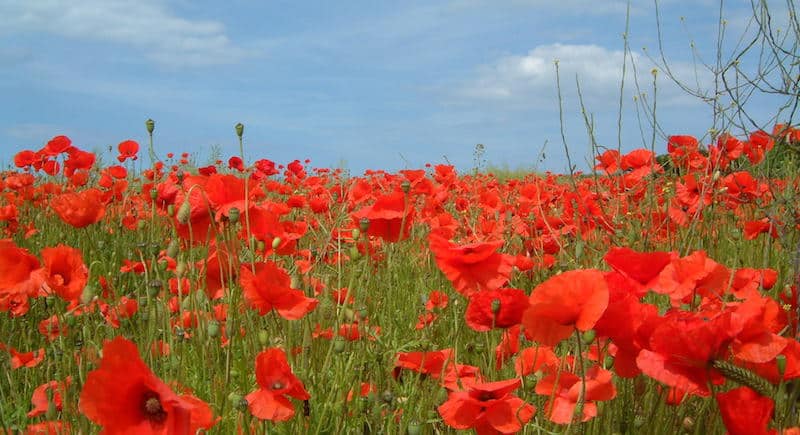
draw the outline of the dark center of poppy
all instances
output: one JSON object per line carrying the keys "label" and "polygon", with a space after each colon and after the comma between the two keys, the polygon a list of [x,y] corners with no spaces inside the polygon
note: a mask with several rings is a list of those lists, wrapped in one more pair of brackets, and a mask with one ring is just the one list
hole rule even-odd
{"label": "dark center of poppy", "polygon": [[495,399],[494,395],[492,392],[488,392],[484,391],[486,392],[481,392],[479,398],[480,401],[487,401]]}
{"label": "dark center of poppy", "polygon": [[149,391],[143,395],[141,404],[143,412],[146,418],[154,422],[161,423],[166,419],[167,415],[161,404],[158,396],[155,392]]}
{"label": "dark center of poppy", "polygon": [[272,388],[274,390],[280,390],[284,388],[284,384],[280,381],[275,381],[274,383],[273,381]]}

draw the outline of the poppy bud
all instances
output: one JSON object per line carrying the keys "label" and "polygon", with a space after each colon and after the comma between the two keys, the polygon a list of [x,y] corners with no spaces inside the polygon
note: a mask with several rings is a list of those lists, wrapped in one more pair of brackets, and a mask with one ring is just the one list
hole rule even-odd
{"label": "poppy bud", "polygon": [[268,331],[261,329],[258,333],[258,339],[259,343],[263,346],[266,346],[269,342],[269,336],[267,332]]}
{"label": "poppy bud", "polygon": [[238,403],[236,407],[236,409],[240,411],[240,412],[244,412],[248,410],[249,405],[247,400],[245,398],[241,398]]}
{"label": "poppy bud", "polygon": [[359,312],[358,313],[360,317],[360,319],[365,319],[367,316],[367,308],[364,306],[363,306],[359,308]]}
{"label": "poppy bud", "polygon": [[146,127],[148,134],[152,134],[154,130],[154,121],[151,119],[147,119],[145,122]]}
{"label": "poppy bud", "polygon": [[421,427],[420,423],[416,422],[417,421],[413,421],[409,423],[407,427],[407,431],[408,435],[418,435],[422,433]]}
{"label": "poppy bud", "polygon": [[348,252],[349,257],[354,260],[357,260],[361,255],[356,246],[350,246]]}
{"label": "poppy bud", "polygon": [[355,321],[355,313],[352,309],[348,308],[344,308],[344,315],[345,319],[349,322],[351,322]]}
{"label": "poppy bud", "polygon": [[177,263],[175,272],[178,277],[181,277],[185,275],[188,267],[187,263],[185,261],[181,261]]}
{"label": "poppy bud", "polygon": [[166,254],[168,257],[175,258],[179,252],[180,246],[177,240],[172,240],[169,244],[166,251]]}
{"label": "poppy bud", "polygon": [[290,281],[290,288],[295,289],[296,289],[300,288],[301,282],[299,276],[292,274]]}
{"label": "poppy bud", "polygon": [[612,368],[614,364],[614,358],[610,356],[606,356],[604,359],[604,361],[603,368],[608,369]]}
{"label": "poppy bud", "polygon": [[394,395],[393,394],[390,390],[385,390],[381,395],[381,400],[387,404],[391,404],[392,403],[394,399]]}
{"label": "poppy bud", "polygon": [[364,217],[360,219],[359,224],[360,231],[366,233],[368,230],[370,225],[370,221],[368,218]]}
{"label": "poppy bud", "polygon": [[238,137],[241,139],[243,135],[244,125],[241,123],[237,123],[235,126],[235,130]]}
{"label": "poppy bud", "polygon": [[498,299],[493,299],[491,303],[491,310],[493,314],[497,314],[499,311],[501,307],[501,301]]}
{"label": "poppy bud", "polygon": [[401,188],[403,192],[407,194],[410,190],[411,184],[409,180],[403,180],[401,184]]}
{"label": "poppy bud", "polygon": [[174,215],[175,211],[175,207],[174,204],[169,204],[167,207],[167,211],[168,215]]}
{"label": "poppy bud", "polygon": [[182,224],[187,224],[191,216],[191,207],[188,198],[183,202],[178,210],[176,217],[177,221]]}
{"label": "poppy bud", "polygon": [[80,301],[82,305],[87,305],[94,299],[96,292],[95,288],[91,285],[87,285],[83,290],[81,294]]}
{"label": "poppy bud", "polygon": [[240,211],[237,207],[232,207],[228,212],[228,217],[230,223],[235,224],[239,221],[240,215]]}
{"label": "poppy bud", "polygon": [[271,242],[272,249],[278,249],[282,242],[282,240],[280,237],[276,237],[272,240],[272,244]]}
{"label": "poppy bud", "polygon": [[142,220],[139,220],[136,222],[137,226],[137,230],[141,231],[145,229],[146,225],[146,222]]}
{"label": "poppy bud", "polygon": [[220,326],[219,322],[215,321],[212,321],[208,323],[207,328],[207,332],[209,337],[214,338],[218,337],[220,332]]}
{"label": "poppy bud", "polygon": [[596,334],[595,330],[588,330],[583,333],[581,338],[584,344],[591,344],[594,340],[596,336]]}
{"label": "poppy bud", "polygon": [[155,201],[158,197],[158,193],[157,189],[151,189],[149,195],[150,193],[150,198]]}
{"label": "poppy bud", "polygon": [[782,378],[785,372],[787,363],[787,359],[785,355],[781,354],[780,354],[776,356],[776,363],[779,374]]}
{"label": "poppy bud", "polygon": [[231,392],[228,396],[227,398],[230,403],[234,406],[237,406],[243,397],[239,394],[235,392]]}
{"label": "poppy bud", "polygon": [[341,337],[336,337],[333,343],[334,349],[333,349],[335,353],[340,353],[344,352],[345,348],[345,342],[343,338]]}
{"label": "poppy bud", "polygon": [[240,374],[238,370],[232,368],[229,372],[230,376],[230,377],[234,378],[238,378]]}
{"label": "poppy bud", "polygon": [[683,419],[682,424],[683,428],[687,431],[691,431],[694,427],[695,422],[693,418],[689,416],[687,416]]}
{"label": "poppy bud", "polygon": [[160,292],[162,288],[162,282],[159,280],[152,280],[148,283],[148,287],[147,292],[148,296],[153,297],[157,296]]}
{"label": "poppy bud", "polygon": [[352,237],[354,240],[358,240],[360,236],[361,231],[357,228],[353,228],[355,229],[352,229]]}

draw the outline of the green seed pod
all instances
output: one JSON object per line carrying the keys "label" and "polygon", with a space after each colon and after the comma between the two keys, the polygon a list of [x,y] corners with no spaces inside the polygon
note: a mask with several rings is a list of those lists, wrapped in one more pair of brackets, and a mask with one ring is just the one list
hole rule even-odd
{"label": "green seed pod", "polygon": [[229,374],[231,378],[238,378],[240,374],[238,370],[233,368],[231,370],[230,368]]}
{"label": "green seed pod", "polygon": [[244,125],[241,123],[237,123],[235,126],[235,130],[237,135],[240,139],[243,137]]}
{"label": "green seed pod", "polygon": [[174,204],[169,204],[167,207],[167,212],[169,216],[173,216],[175,213],[175,208]]}
{"label": "green seed pod", "polygon": [[137,223],[137,230],[141,231],[145,229],[146,225],[146,221],[142,220],[138,220]]}
{"label": "green seed pod", "polygon": [[246,412],[248,409],[249,405],[246,399],[244,398],[243,397],[235,408],[241,412]]}
{"label": "green seed pod", "polygon": [[146,127],[148,134],[152,134],[153,133],[155,124],[153,120],[151,119],[147,119],[145,122]]}
{"label": "green seed pod", "polygon": [[158,197],[158,190],[156,189],[151,189],[149,193],[151,200],[155,201]]}
{"label": "green seed pod", "polygon": [[393,403],[394,398],[394,394],[389,390],[385,390],[381,395],[381,399],[384,403],[389,404]]}
{"label": "green seed pod", "polygon": [[356,246],[352,245],[351,244],[348,251],[348,255],[351,259],[356,260],[360,258],[361,254]]}
{"label": "green seed pod", "polygon": [[501,307],[501,303],[500,299],[493,299],[491,303],[491,310],[493,314],[497,314],[499,311]]}
{"label": "green seed pod", "polygon": [[358,228],[354,228],[352,231],[352,237],[354,240],[358,240],[361,234],[360,230]]}
{"label": "green seed pod", "polygon": [[583,333],[581,337],[581,341],[582,340],[584,344],[591,344],[594,340],[596,336],[596,331],[592,329],[593,330],[588,330]]}
{"label": "green seed pod", "polygon": [[219,322],[215,321],[212,321],[208,323],[207,328],[207,332],[208,336],[212,338],[216,338],[219,336],[220,332],[220,326]]}
{"label": "green seed pod", "polygon": [[403,180],[401,184],[401,188],[404,193],[407,194],[410,190],[411,184],[409,180]]}
{"label": "green seed pod", "polygon": [[279,237],[275,237],[272,241],[271,245],[272,249],[277,249],[279,248],[282,242],[282,239]]}
{"label": "green seed pod", "polygon": [[148,296],[153,297],[157,296],[161,291],[163,285],[161,281],[156,279],[157,280],[151,280],[148,284],[147,292]]}

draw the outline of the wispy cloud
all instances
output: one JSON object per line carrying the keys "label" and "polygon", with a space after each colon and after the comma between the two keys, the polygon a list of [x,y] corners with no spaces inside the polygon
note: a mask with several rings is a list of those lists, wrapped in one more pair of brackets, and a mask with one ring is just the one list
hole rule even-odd
{"label": "wispy cloud", "polygon": [[205,20],[194,20],[180,17],[171,12],[164,3],[158,0],[85,0],[79,1],[65,0],[7,0],[0,3],[0,33],[47,33],[68,38],[117,43],[135,48],[147,59],[164,67],[175,68],[217,65],[237,62],[248,55],[248,50],[235,44],[226,34],[224,26],[217,21]]}

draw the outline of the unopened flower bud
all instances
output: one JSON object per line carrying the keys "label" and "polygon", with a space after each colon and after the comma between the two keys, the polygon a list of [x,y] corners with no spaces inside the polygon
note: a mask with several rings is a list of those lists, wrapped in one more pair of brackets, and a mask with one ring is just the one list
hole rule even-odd
{"label": "unopened flower bud", "polygon": [[152,134],[153,133],[155,124],[153,120],[151,119],[147,119],[145,122],[146,127],[148,134]]}
{"label": "unopened flower bud", "polygon": [[403,180],[401,184],[401,188],[403,192],[407,194],[410,190],[411,184],[409,180]]}
{"label": "unopened flower bud", "polygon": [[191,215],[191,206],[187,197],[181,205],[177,212],[176,218],[178,222],[185,225],[189,222]]}
{"label": "unopened flower bud", "polygon": [[237,207],[232,207],[228,212],[228,217],[229,221],[233,224],[235,224],[239,221],[240,215],[240,211]]}
{"label": "unopened flower bud", "polygon": [[241,138],[242,138],[244,129],[244,125],[241,123],[237,123],[235,126],[235,130],[238,137]]}
{"label": "unopened flower bud", "polygon": [[272,249],[279,249],[277,248],[281,246],[282,240],[280,237],[277,237],[273,238],[271,245],[272,247]]}
{"label": "unopened flower bud", "polygon": [[785,355],[781,354],[780,354],[776,356],[776,365],[780,376],[783,377],[783,376],[785,372],[787,363],[787,359]]}
{"label": "unopened flower bud", "polygon": [[178,254],[180,249],[180,245],[178,241],[174,239],[168,244],[168,246],[166,251],[166,255],[171,258],[175,258]]}
{"label": "unopened flower bud", "polygon": [[344,352],[345,348],[345,342],[344,338],[340,337],[336,337],[334,340],[333,345],[333,349],[335,353],[340,353]]}
{"label": "unopened flower bud", "polygon": [[91,285],[87,285],[83,290],[81,294],[80,301],[82,305],[88,305],[94,298],[96,294],[95,288]]}
{"label": "unopened flower bud", "polygon": [[365,217],[360,219],[359,224],[360,231],[365,233],[368,231],[370,224],[370,220]]}
{"label": "unopened flower bud", "polygon": [[354,228],[352,231],[352,237],[354,240],[358,240],[360,236],[361,233],[359,229],[358,228]]}
{"label": "unopened flower bud", "polygon": [[215,321],[212,321],[208,323],[207,328],[207,332],[209,337],[214,338],[218,337],[220,332],[220,326],[219,322]]}
{"label": "unopened flower bud", "polygon": [[594,340],[596,336],[596,331],[592,329],[593,330],[588,330],[583,333],[581,337],[582,341],[586,344],[591,344]]}
{"label": "unopened flower bud", "polygon": [[261,329],[258,333],[258,339],[260,345],[265,346],[269,343],[269,336],[267,332],[268,331]]}
{"label": "unopened flower bud", "polygon": [[501,307],[501,301],[498,299],[493,299],[491,303],[491,310],[493,314],[497,314],[499,311]]}
{"label": "unopened flower bud", "polygon": [[151,189],[149,193],[151,200],[155,201],[158,197],[158,193],[157,189]]}

